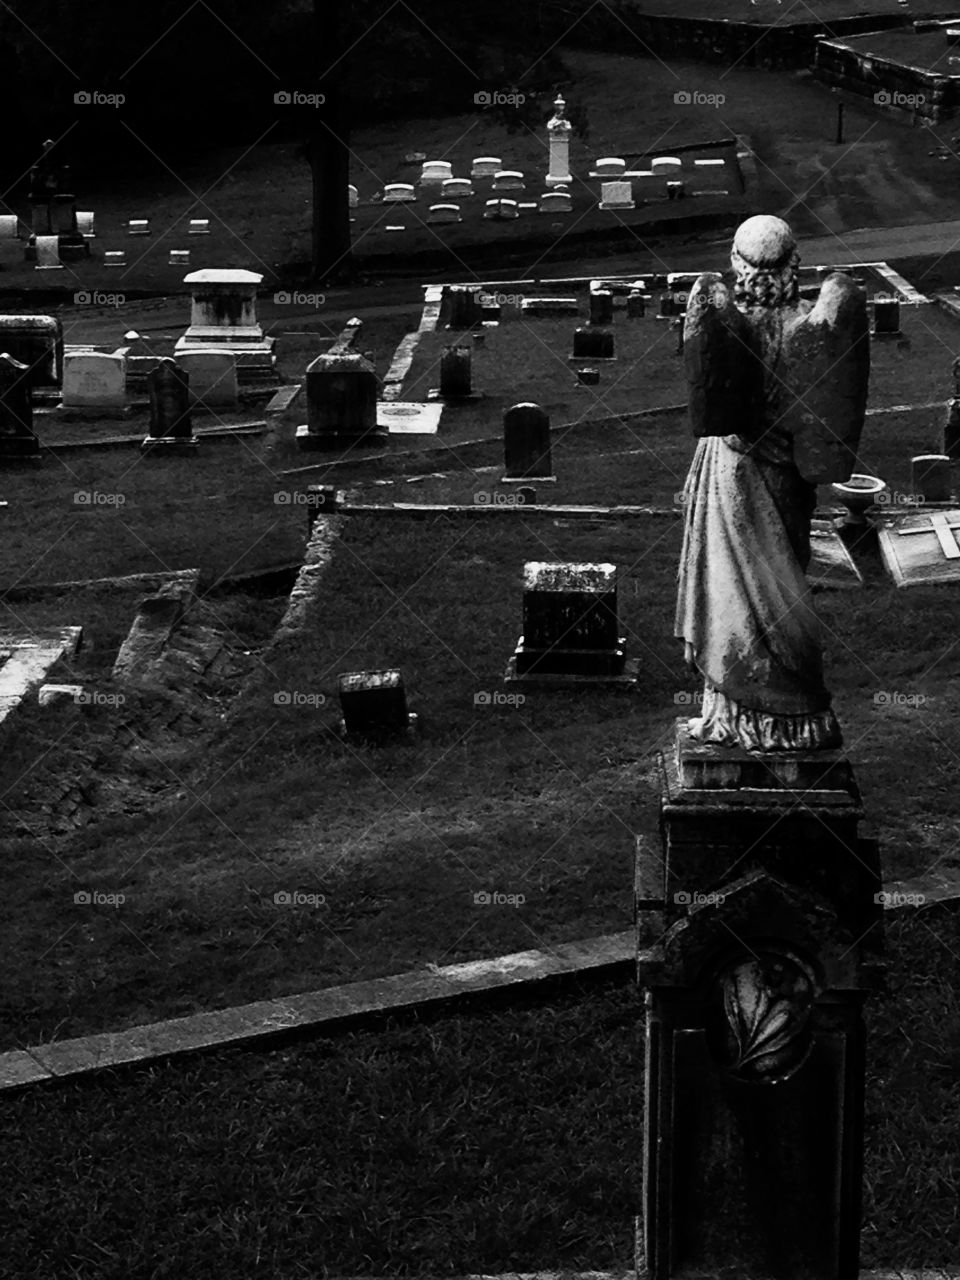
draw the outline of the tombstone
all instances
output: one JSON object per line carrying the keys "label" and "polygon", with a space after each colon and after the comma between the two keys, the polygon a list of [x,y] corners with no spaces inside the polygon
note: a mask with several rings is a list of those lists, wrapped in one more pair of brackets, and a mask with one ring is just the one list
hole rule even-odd
{"label": "tombstone", "polygon": [[600,382],[600,373],[599,369],[593,368],[581,368],[576,371],[577,375],[578,383],[585,386],[590,385],[598,385]]}
{"label": "tombstone", "polygon": [[498,157],[478,157],[473,160],[470,175],[472,179],[485,178],[494,178],[502,169],[502,159]]}
{"label": "tombstone", "polygon": [[359,354],[351,352],[333,352],[319,355],[308,367],[305,374],[308,422],[296,428],[296,444],[302,451],[374,445],[385,441],[388,432],[378,424],[377,409],[378,381],[374,367]]}
{"label": "tombstone", "polygon": [[560,563],[526,562],[523,574],[523,632],[505,673],[505,683],[588,684],[634,684],[638,662],[627,663],[624,638],[618,633],[616,566],[606,563]]}
{"label": "tombstone", "polygon": [[549,416],[539,405],[525,402],[513,406],[505,412],[503,417],[505,470],[501,482],[507,483],[531,480],[542,482],[555,480],[552,470],[550,428]]}
{"label": "tombstone", "polygon": [[616,179],[622,177],[626,170],[626,162],[623,158],[605,157],[599,159],[595,162],[594,171],[596,177]]}
{"label": "tombstone", "polygon": [[446,347],[441,355],[440,368],[440,397],[445,400],[470,398],[472,392],[471,369],[472,348],[466,346],[457,345]]}
{"label": "tombstone", "polygon": [[189,219],[188,234],[193,235],[205,235],[210,234],[210,223],[208,218],[200,219]]}
{"label": "tombstone", "polygon": [[385,185],[383,193],[383,203],[402,203],[415,202],[417,198],[413,184],[393,183]]}
{"label": "tombstone", "polygon": [[682,163],[679,157],[661,156],[653,159],[651,163],[651,171],[654,176],[663,177],[677,177],[682,168]]}
{"label": "tombstone", "polygon": [[257,317],[257,287],[264,277],[259,273],[241,269],[222,269],[214,268],[195,271],[186,275],[183,282],[191,288],[191,324],[174,347],[175,358],[195,346],[227,348],[236,354],[238,380],[241,386],[273,382],[276,376],[275,338],[265,338]]}
{"label": "tombstone", "polygon": [[[952,398],[947,401],[946,410],[942,432],[943,453],[949,456],[953,461],[960,460],[960,356],[953,363],[952,371],[954,382],[954,389]],[[0,337],[0,346],[2,346],[2,337]]]}
{"label": "tombstone", "polygon": [[666,183],[667,199],[670,200],[682,199],[685,195],[685,183],[681,180],[668,180]]}
{"label": "tombstone", "polygon": [[535,318],[574,315],[578,314],[581,305],[576,297],[531,297],[522,299],[520,307],[521,314]]}
{"label": "tombstone", "polygon": [[674,295],[671,291],[670,293],[661,294],[659,298],[659,306],[658,315],[663,318],[672,317],[677,314],[677,303]]}
{"label": "tombstone", "polygon": [[609,330],[596,328],[577,328],[574,333],[573,340],[573,353],[570,360],[615,360],[614,334]]}
{"label": "tombstone", "polygon": [[723,168],[726,162],[723,158],[700,158],[694,160],[694,166],[704,168],[715,168],[713,169]]}
{"label": "tombstone", "polygon": [[471,197],[474,193],[472,185],[469,179],[452,177],[443,181],[441,190],[444,201],[455,200]]}
{"label": "tombstone", "polygon": [[911,459],[911,492],[917,500],[926,503],[950,503],[953,499],[951,479],[951,458],[945,454],[914,455]]}
{"label": "tombstone", "polygon": [[895,298],[891,299],[874,299],[874,324],[872,332],[874,336],[895,335],[899,336],[901,332],[900,325],[900,300]]}
{"label": "tombstone", "polygon": [[573,179],[569,166],[569,150],[572,131],[572,126],[565,116],[566,103],[559,93],[554,103],[554,113],[547,125],[549,145],[549,166],[545,181],[548,187],[567,184]]}
{"label": "tombstone", "polygon": [[483,218],[487,219],[504,220],[516,219],[519,215],[519,210],[516,201],[508,199],[491,199],[486,202]]}
{"label": "tombstone", "polygon": [[59,247],[59,236],[55,235],[45,236],[38,235],[35,240],[36,263],[35,270],[63,269],[63,265],[60,260]]}
{"label": "tombstone", "polygon": [[628,318],[643,318],[645,314],[645,302],[644,295],[640,292],[632,289],[627,298],[626,310]]}
{"label": "tombstone", "polygon": [[358,188],[352,184],[348,184],[348,207],[353,210],[359,206],[359,195]]}
{"label": "tombstone", "polygon": [[340,729],[342,735],[371,745],[380,745],[412,734],[416,727],[416,715],[408,711],[403,679],[400,670],[369,671],[341,674],[338,679],[339,697],[342,714]]}
{"label": "tombstone", "polygon": [[458,223],[462,221],[459,204],[443,204],[430,205],[428,212],[427,225]]}
{"label": "tombstone", "polygon": [[443,181],[452,177],[452,163],[445,161],[428,161],[423,164],[420,179],[421,185],[440,185]]}
{"label": "tombstone", "polygon": [[632,209],[636,207],[633,197],[632,185],[629,181],[601,182],[601,200],[598,207],[603,210]]}
{"label": "tombstone", "polygon": [[524,174],[520,171],[499,170],[495,176],[492,186],[493,191],[517,191],[525,189]]}
{"label": "tombstone", "polygon": [[147,389],[147,377],[159,363],[161,356],[153,350],[148,342],[135,329],[124,333],[123,346],[119,349],[124,357],[126,395],[128,402],[134,396],[142,393]]}
{"label": "tombstone", "polygon": [[63,374],[64,344],[62,323],[57,317],[38,315],[0,315],[0,352],[7,352],[15,360],[25,363],[30,370],[29,381],[33,391],[56,388],[61,385]]}
{"label": "tombstone", "polygon": [[96,238],[95,227],[95,214],[91,211],[78,211],[76,214],[77,232],[86,239],[91,239]]}
{"label": "tombstone", "polygon": [[19,231],[19,220],[17,215],[0,215],[0,240],[14,240],[18,239]]}
{"label": "tombstone", "polygon": [[126,254],[124,250],[118,251],[105,251],[103,257],[103,265],[107,268],[116,268],[126,266]]}
{"label": "tombstone", "polygon": [[5,466],[20,463],[32,463],[40,461],[40,444],[33,431],[31,390],[28,365],[16,360],[8,352],[1,352],[0,357],[0,465]]}
{"label": "tombstone", "polygon": [[110,354],[96,351],[67,351],[64,362],[61,408],[64,413],[94,417],[122,417],[126,410],[125,359],[119,352]]}
{"label": "tombstone", "polygon": [[463,329],[472,328],[480,323],[482,318],[481,286],[448,285],[443,288],[443,298],[447,305],[447,327],[451,329]]}
{"label": "tombstone", "polygon": [[127,222],[128,235],[133,236],[146,236],[150,234],[149,219],[132,219]]}
{"label": "tombstone", "polygon": [[178,363],[188,378],[191,409],[204,408],[208,409],[235,408],[238,402],[237,367],[235,353],[229,350],[197,347],[180,353]]}
{"label": "tombstone", "polygon": [[878,529],[878,539],[884,564],[898,587],[960,581],[960,544],[956,538],[960,527],[960,509],[919,512],[887,518]]}
{"label": "tombstone", "polygon": [[592,325],[607,325],[613,323],[614,309],[613,293],[608,289],[591,289],[589,295],[590,316],[588,321]]}
{"label": "tombstone", "polygon": [[199,444],[193,433],[190,404],[189,377],[174,359],[165,357],[160,359],[156,368],[148,375],[147,382],[149,395],[150,417],[149,432],[140,449],[149,456],[176,456],[195,453]]}
{"label": "tombstone", "polygon": [[169,254],[168,265],[181,267],[185,267],[189,266],[190,260],[190,250],[170,249]]}
{"label": "tombstone", "polygon": [[539,201],[539,214],[568,214],[572,212],[572,198],[568,192],[555,190],[541,195]]}

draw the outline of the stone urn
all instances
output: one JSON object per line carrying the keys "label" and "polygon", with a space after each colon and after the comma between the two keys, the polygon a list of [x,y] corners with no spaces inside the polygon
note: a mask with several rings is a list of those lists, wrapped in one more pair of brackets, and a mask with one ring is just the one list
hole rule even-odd
{"label": "stone urn", "polygon": [[847,514],[838,523],[848,526],[861,527],[868,525],[866,512],[878,502],[888,488],[885,482],[876,477],[855,473],[845,482],[835,482],[830,485],[831,490],[847,510]]}

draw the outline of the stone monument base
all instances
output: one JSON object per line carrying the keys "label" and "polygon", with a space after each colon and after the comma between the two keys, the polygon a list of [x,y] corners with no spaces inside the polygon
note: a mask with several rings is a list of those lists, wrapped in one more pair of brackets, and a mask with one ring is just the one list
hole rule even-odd
{"label": "stone monument base", "polygon": [[326,451],[359,447],[382,446],[388,442],[389,432],[379,424],[373,428],[358,427],[354,432],[311,432],[307,424],[302,424],[296,428],[295,439],[297,447],[303,451]]}
{"label": "stone monument base", "polygon": [[639,659],[626,659],[625,651],[626,638],[620,637],[617,649],[587,649],[565,648],[536,649],[526,645],[521,634],[515,653],[508,662],[503,681],[508,685],[531,684],[556,687],[593,686],[635,686],[639,671]]}
{"label": "stone monument base", "polygon": [[199,348],[214,348],[232,353],[236,359],[237,382],[240,387],[275,382],[277,378],[275,349],[276,338],[265,338],[245,341],[227,337],[211,327],[194,331],[189,331],[178,340],[174,348],[174,358]]}
{"label": "stone monument base", "polygon": [[147,436],[142,443],[141,452],[146,456],[161,457],[194,456],[199,448],[199,441],[195,436],[185,437],[155,437]]}
{"label": "stone monument base", "polygon": [[724,746],[696,741],[689,733],[686,718],[677,719],[676,759],[678,781],[683,788],[701,790],[827,790],[848,791],[853,785],[853,777],[849,762],[840,750],[761,752],[752,752],[738,746]]}

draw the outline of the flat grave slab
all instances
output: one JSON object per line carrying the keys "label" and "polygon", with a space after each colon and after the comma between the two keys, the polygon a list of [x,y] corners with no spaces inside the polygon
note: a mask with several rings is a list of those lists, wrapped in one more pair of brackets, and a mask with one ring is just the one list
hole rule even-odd
{"label": "flat grave slab", "polygon": [[960,542],[957,535],[960,530],[960,508],[943,508],[936,510],[928,509],[886,518],[878,531],[880,550],[885,566],[898,587],[960,582]]}
{"label": "flat grave slab", "polygon": [[443,402],[432,402],[428,403],[392,401],[377,403],[377,421],[379,427],[386,427],[390,434],[437,434],[444,407]]}

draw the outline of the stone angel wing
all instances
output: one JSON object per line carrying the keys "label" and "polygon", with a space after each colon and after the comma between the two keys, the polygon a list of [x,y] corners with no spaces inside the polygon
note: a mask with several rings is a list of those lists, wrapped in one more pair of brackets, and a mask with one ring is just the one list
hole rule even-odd
{"label": "stone angel wing", "polygon": [[866,407],[870,366],[870,344],[865,290],[846,274],[833,273],[823,282],[817,302],[806,314],[798,315],[784,327],[780,374],[783,380],[779,420],[793,438],[794,462],[802,477],[813,484],[848,480],[854,468]]}
{"label": "stone angel wing", "polygon": [[718,273],[705,273],[698,277],[689,294],[684,322],[683,351],[688,391],[688,407],[693,434],[697,437],[741,434],[760,407],[763,384],[763,370],[756,355],[754,337],[747,319],[735,306],[732,294]]}

